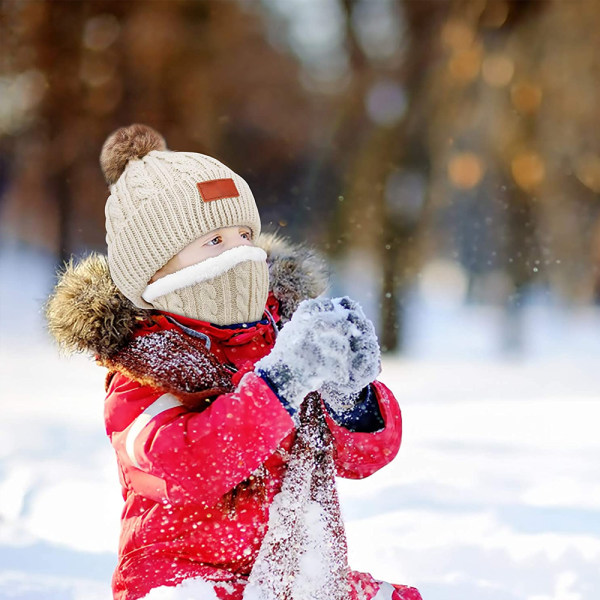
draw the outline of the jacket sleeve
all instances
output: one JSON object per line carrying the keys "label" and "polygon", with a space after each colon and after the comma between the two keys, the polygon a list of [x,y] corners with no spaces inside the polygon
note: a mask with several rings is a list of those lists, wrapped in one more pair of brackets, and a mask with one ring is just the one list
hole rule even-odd
{"label": "jacket sleeve", "polygon": [[402,433],[402,422],[400,408],[392,392],[381,382],[375,381],[371,385],[376,395],[380,411],[384,424],[382,429],[371,433],[351,431],[345,427],[336,423],[332,417],[325,411],[327,421],[334,439],[335,455],[337,475],[345,478],[358,479],[369,476],[393,460],[399,451]]}
{"label": "jacket sleeve", "polygon": [[189,411],[171,394],[159,394],[152,388],[138,384],[121,375],[115,375],[108,391],[105,414],[108,432],[116,452],[125,486],[156,501],[178,504],[193,501],[211,507],[227,492],[249,477],[279,446],[281,442],[294,428],[293,420],[267,385],[255,374],[249,373],[243,377],[235,392],[218,396],[203,412]]}

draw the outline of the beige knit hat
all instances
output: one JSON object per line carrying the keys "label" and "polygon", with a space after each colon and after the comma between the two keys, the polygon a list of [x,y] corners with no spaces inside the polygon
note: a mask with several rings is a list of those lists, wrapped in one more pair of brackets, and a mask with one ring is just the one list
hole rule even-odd
{"label": "beige knit hat", "polygon": [[242,178],[216,159],[199,153],[168,151],[163,137],[150,127],[138,123],[118,130],[108,137],[102,148],[100,163],[110,190],[105,210],[109,268],[116,287],[135,305],[142,308],[153,308],[141,297],[151,277],[174,256],[197,238],[217,228],[232,226],[249,226],[254,240],[260,235],[261,223],[254,197],[247,183]]}

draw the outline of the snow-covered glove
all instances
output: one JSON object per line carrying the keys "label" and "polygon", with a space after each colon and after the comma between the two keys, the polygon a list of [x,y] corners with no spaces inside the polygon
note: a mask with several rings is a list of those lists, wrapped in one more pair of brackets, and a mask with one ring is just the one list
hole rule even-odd
{"label": "snow-covered glove", "polygon": [[[338,300],[347,309],[349,314],[348,319],[353,325],[350,345],[354,355],[350,369],[347,374],[347,378],[325,381],[321,389],[319,390],[328,409],[336,415],[341,415],[352,410],[366,398],[373,396],[366,387],[375,380],[381,371],[380,350],[377,338],[373,324],[366,316],[358,303],[345,297]],[[378,406],[375,400],[374,407]]]}
{"label": "snow-covered glove", "polygon": [[341,402],[341,398],[355,398],[366,385],[375,379],[380,370],[379,349],[373,326],[365,316],[359,305],[345,296],[344,298],[306,300],[300,304],[290,320],[282,329],[270,354],[256,363],[256,371],[268,381],[293,412],[297,410],[305,396],[312,391],[323,390],[332,402]]}

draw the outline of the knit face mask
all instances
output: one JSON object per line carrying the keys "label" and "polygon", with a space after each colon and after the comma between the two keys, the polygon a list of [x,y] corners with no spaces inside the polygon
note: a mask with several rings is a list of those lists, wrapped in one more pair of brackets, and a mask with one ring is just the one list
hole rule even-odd
{"label": "knit face mask", "polygon": [[223,326],[227,325],[257,321],[263,317],[268,293],[268,269],[266,252],[259,247],[239,246],[226,251],[221,254],[185,268],[161,278],[148,285],[142,296],[144,300],[159,310]]}

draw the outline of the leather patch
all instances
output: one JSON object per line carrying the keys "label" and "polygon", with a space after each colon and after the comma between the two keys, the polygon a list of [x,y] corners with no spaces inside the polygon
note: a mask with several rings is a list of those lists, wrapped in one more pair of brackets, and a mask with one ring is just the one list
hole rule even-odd
{"label": "leather patch", "polygon": [[202,182],[198,182],[197,185],[199,191],[202,199],[205,202],[226,198],[239,197],[240,195],[233,179],[228,178]]}

